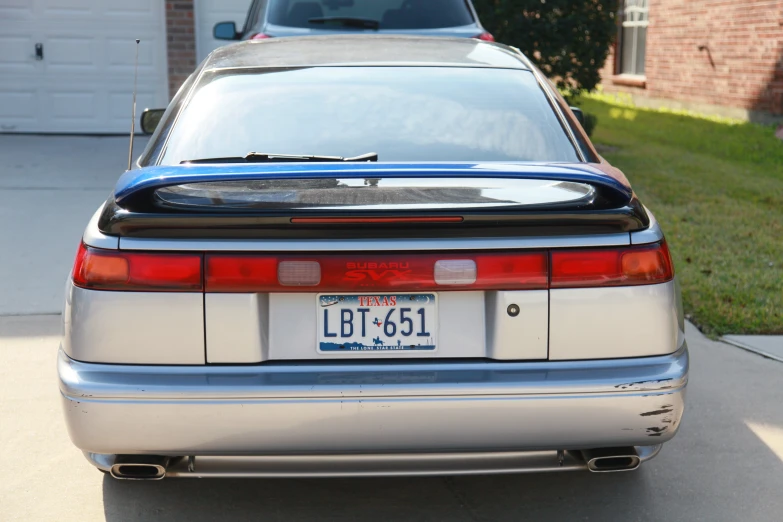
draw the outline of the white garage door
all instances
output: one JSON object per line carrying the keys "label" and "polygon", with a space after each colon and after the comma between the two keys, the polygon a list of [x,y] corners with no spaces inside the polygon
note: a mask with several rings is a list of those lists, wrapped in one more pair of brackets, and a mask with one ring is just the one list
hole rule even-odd
{"label": "white garage door", "polygon": [[215,49],[230,42],[213,39],[213,28],[216,23],[227,21],[235,21],[238,31],[242,30],[252,0],[196,0],[195,8],[196,16],[197,56],[199,62]]}
{"label": "white garage door", "polygon": [[166,38],[164,1],[159,0],[0,0],[0,132],[117,133],[129,131],[132,97],[135,38],[141,39],[139,51],[138,108],[166,106],[167,98]]}

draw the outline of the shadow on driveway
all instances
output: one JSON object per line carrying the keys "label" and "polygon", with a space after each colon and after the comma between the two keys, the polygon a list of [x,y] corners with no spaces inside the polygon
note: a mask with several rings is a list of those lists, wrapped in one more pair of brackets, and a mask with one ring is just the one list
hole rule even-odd
{"label": "shadow on driveway", "polygon": [[[240,520],[301,521],[305,520],[446,521],[594,520],[599,521],[697,520],[722,521],[780,520],[783,507],[783,439],[773,434],[783,433],[783,365],[708,339],[689,324],[687,336],[691,352],[691,376],[686,413],[678,436],[665,445],[660,455],[642,466],[638,472],[599,474],[572,472],[531,475],[506,475],[442,478],[281,479],[271,480],[170,479],[156,482],[122,482],[106,477],[103,483],[104,515],[109,522],[124,520]],[[772,435],[766,438],[758,434],[761,425],[767,427]]]}
{"label": "shadow on driveway", "polygon": [[321,520],[429,521],[516,520],[559,520],[576,519],[609,520],[620,518],[619,513],[654,514],[663,511],[644,504],[655,499],[650,473],[646,470],[639,473],[615,474],[558,473],[546,475],[524,475],[436,478],[314,479],[242,480],[198,479],[165,480],[160,482],[119,482],[107,476],[103,484],[105,513],[107,521],[160,519],[190,521],[228,519],[247,519],[291,521]]}

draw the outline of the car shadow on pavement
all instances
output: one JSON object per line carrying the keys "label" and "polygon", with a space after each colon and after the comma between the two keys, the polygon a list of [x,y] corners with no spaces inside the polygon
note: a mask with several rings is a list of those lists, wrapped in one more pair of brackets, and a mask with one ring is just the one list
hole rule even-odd
{"label": "car shadow on pavement", "polygon": [[152,520],[185,521],[243,519],[294,521],[302,520],[447,521],[493,520],[560,520],[572,518],[603,520],[616,519],[619,513],[645,513],[638,501],[651,498],[647,469],[629,473],[593,474],[585,472],[570,472],[530,475],[507,475],[435,478],[282,479],[178,479],[149,482],[118,481],[106,476],[103,485],[104,508],[107,521],[132,520]]}
{"label": "car shadow on pavement", "polygon": [[783,504],[783,388],[779,385],[783,370],[781,364],[708,339],[688,325],[688,339],[693,360],[686,415],[678,435],[664,446],[661,454],[634,472],[598,474],[584,472],[433,478],[282,479],[169,479],[151,482],[118,481],[107,476],[102,480],[104,515],[109,522],[124,520],[242,520],[301,521],[305,520],[438,521],[565,521],[688,520],[733,521],[742,520],[780,520]]}

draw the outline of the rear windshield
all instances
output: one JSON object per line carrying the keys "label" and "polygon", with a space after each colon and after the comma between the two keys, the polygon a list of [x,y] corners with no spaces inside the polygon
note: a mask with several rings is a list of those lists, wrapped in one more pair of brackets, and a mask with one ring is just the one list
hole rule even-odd
{"label": "rear windshield", "polygon": [[529,161],[578,162],[576,152],[530,71],[506,69],[429,67],[316,67],[272,72],[246,71],[224,71],[204,79],[172,129],[161,164],[170,165],[189,160],[243,156],[251,152],[304,155],[358,156],[370,152],[378,153],[380,161]]}
{"label": "rear windshield", "polygon": [[324,28],[329,26],[312,24],[309,20],[328,17],[369,19],[378,22],[380,29],[429,29],[464,26],[475,23],[465,0],[320,0],[314,1],[292,0],[270,0],[268,15],[268,22],[277,25],[302,28]]}

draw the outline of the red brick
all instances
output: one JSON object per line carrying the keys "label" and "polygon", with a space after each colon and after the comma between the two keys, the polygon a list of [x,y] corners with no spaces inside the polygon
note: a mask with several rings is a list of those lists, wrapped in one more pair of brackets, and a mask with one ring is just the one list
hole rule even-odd
{"label": "red brick", "polygon": [[171,0],[166,2],[166,24],[168,48],[169,88],[170,97],[174,95],[181,85],[193,71],[196,66],[195,37],[195,31],[193,15],[193,0]]}
{"label": "red brick", "polygon": [[[783,28],[780,24],[783,16],[783,0],[650,0],[650,23],[647,34],[646,89],[614,85],[609,78],[614,74],[615,66],[612,52],[601,72],[605,89],[611,92],[624,91],[656,98],[667,98],[783,114],[783,102],[779,93],[783,88]],[[715,67],[710,64],[708,52],[697,50],[700,45],[707,45]]]}

